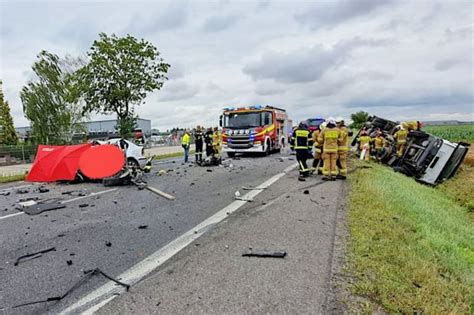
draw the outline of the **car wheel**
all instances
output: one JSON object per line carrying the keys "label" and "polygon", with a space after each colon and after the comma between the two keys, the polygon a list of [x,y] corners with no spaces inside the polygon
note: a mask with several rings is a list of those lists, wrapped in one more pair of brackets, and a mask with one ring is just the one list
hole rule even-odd
{"label": "car wheel", "polygon": [[130,168],[139,168],[139,164],[138,163],[135,159],[131,158],[128,158],[127,161],[127,166]]}

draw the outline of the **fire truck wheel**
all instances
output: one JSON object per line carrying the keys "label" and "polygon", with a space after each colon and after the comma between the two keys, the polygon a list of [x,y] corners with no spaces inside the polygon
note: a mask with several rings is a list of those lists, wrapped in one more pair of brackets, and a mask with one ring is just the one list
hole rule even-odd
{"label": "fire truck wheel", "polygon": [[270,140],[269,142],[267,139],[266,144],[265,156],[269,156],[271,152]]}

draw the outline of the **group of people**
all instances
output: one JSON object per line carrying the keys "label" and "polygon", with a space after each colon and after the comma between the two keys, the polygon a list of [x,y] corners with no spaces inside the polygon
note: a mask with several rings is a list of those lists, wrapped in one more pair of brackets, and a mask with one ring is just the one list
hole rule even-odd
{"label": "group of people", "polygon": [[[193,135],[195,144],[195,162],[200,165],[203,164],[203,150],[205,144],[206,157],[210,158],[212,162],[219,164],[221,160],[222,142],[222,134],[218,127],[211,128],[210,126],[207,130],[205,128],[198,125],[194,131]],[[184,162],[187,163],[189,159],[189,153],[191,142],[191,136],[190,131],[186,129],[181,139],[181,144],[184,150]]]}
{"label": "group of people", "polygon": [[[367,130],[362,129],[357,140],[359,145],[358,147],[361,159],[369,160],[373,158],[377,161],[381,161],[381,160],[385,154],[386,150],[390,145],[390,141],[388,141],[388,135],[383,133],[383,131],[379,129],[375,130],[375,133],[370,136]],[[395,142],[396,152],[398,157],[402,157],[404,153],[409,132],[416,130],[420,130],[423,126],[423,123],[419,121],[407,121],[396,126],[393,135],[393,139]]]}
{"label": "group of people", "polygon": [[[327,180],[346,179],[347,173],[347,156],[349,148],[349,132],[342,117],[336,119],[331,117],[315,129],[315,131],[311,132],[306,122],[301,122],[298,127],[294,129],[290,144],[292,149],[296,152],[296,156],[299,166],[299,180],[304,181],[306,177],[315,172],[323,175],[323,180]],[[312,168],[307,166],[307,160],[313,158]],[[310,154],[314,146],[314,155]]]}

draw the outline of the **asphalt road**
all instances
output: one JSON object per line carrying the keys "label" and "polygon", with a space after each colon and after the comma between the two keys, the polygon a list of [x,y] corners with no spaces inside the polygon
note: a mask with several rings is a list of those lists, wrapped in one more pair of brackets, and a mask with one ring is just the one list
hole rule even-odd
{"label": "asphalt road", "polygon": [[[84,270],[99,268],[114,278],[234,201],[234,192],[244,186],[256,186],[293,164],[295,160],[281,159],[278,154],[269,157],[246,157],[228,161],[233,167],[197,167],[190,164],[185,166],[178,160],[157,161],[147,178],[148,184],[176,197],[176,201],[169,201],[146,190],[139,190],[133,186],[111,188],[92,183],[76,184],[53,184],[43,185],[51,191],[43,193],[37,192],[38,184],[22,187],[29,193],[20,194],[15,187],[29,184],[21,184],[0,186],[0,192],[10,191],[10,195],[0,197],[0,313],[11,314],[58,313],[107,280],[96,275],[84,283],[59,302],[49,302],[14,308],[18,305],[62,295],[84,276]],[[66,202],[66,208],[55,210],[32,216],[21,214],[14,208],[19,199],[35,196],[45,199],[58,198]],[[44,254],[40,257],[22,262],[14,266],[15,261],[19,256],[54,247],[55,250]],[[171,170],[166,175],[158,176],[156,172],[162,169]],[[71,195],[62,194],[72,191]],[[79,200],[72,199],[85,197]]]}

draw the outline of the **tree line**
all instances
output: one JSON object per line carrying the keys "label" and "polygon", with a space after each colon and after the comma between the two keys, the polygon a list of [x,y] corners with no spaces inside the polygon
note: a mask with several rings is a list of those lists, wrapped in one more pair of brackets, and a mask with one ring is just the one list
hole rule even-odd
{"label": "tree line", "polygon": [[[92,113],[113,114],[117,116],[117,130],[122,137],[130,137],[136,126],[136,107],[143,103],[148,93],[161,89],[167,79],[166,75],[170,65],[164,61],[156,47],[143,39],[139,40],[129,34],[123,37],[101,33],[84,57],[75,57],[67,56],[62,58],[55,54],[47,51],[41,51],[32,67],[34,78],[23,87],[20,94],[24,115],[30,121],[31,129],[30,137],[34,143],[49,144],[60,144],[70,142],[73,134],[85,131],[84,123]],[[15,144],[18,142],[8,104],[4,99],[0,84],[0,144]]]}

